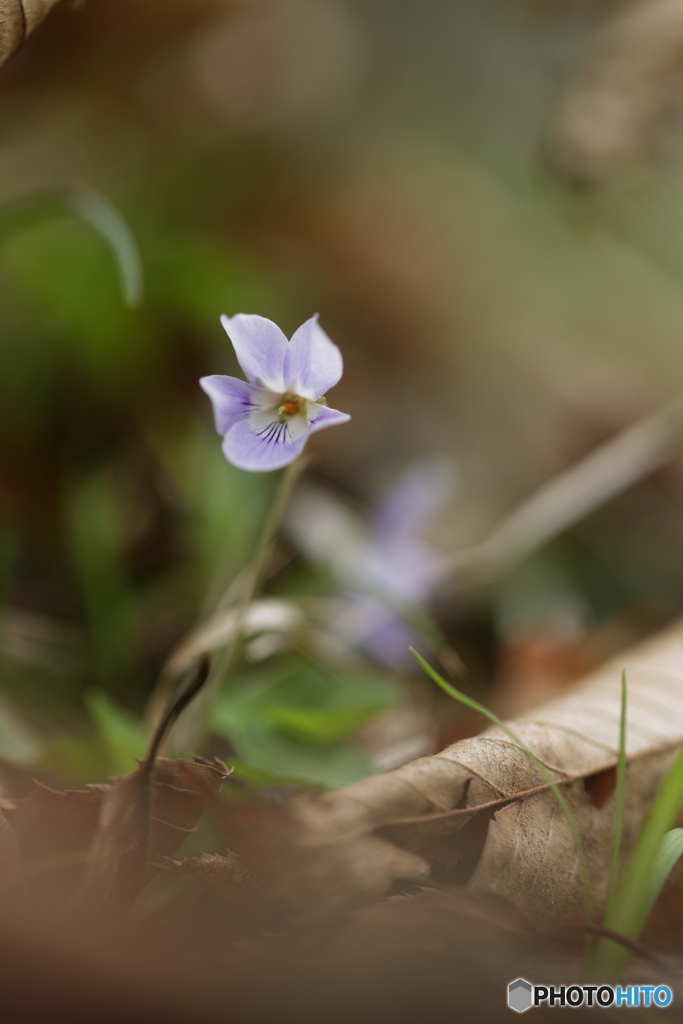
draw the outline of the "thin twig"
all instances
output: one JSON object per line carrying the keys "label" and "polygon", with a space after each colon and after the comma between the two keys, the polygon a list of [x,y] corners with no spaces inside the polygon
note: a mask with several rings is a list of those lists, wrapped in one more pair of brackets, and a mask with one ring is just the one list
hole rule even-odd
{"label": "thin twig", "polygon": [[548,482],[510,513],[485,540],[453,554],[446,561],[442,578],[447,577],[461,589],[485,583],[513,567],[541,546],[575,524],[606,502],[679,455],[683,432],[683,398],[677,398],[659,411],[637,423],[600,446],[580,461]]}

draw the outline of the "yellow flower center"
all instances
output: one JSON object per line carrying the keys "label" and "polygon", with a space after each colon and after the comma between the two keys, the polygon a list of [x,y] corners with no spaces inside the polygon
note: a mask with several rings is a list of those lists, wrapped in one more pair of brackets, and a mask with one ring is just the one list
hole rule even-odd
{"label": "yellow flower center", "polygon": [[301,411],[304,400],[298,396],[289,393],[284,396],[284,400],[278,409],[278,414],[281,416],[293,416],[297,414]]}

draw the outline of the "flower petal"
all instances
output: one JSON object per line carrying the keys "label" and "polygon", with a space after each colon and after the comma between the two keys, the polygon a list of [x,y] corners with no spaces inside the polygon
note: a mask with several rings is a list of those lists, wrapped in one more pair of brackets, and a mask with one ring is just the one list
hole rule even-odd
{"label": "flower petal", "polygon": [[288,424],[275,421],[257,432],[253,430],[248,421],[242,420],[234,425],[225,436],[223,444],[223,451],[228,461],[239,468],[252,472],[264,472],[279,469],[291,463],[301,453],[310,430],[306,430],[297,438],[292,440]]}
{"label": "flower petal", "polygon": [[284,363],[288,348],[288,343],[285,335],[277,325],[268,319],[257,315],[237,314],[233,317],[221,316],[221,323],[231,339],[239,364],[250,382],[255,385],[280,393],[286,390],[284,383]]}
{"label": "flower petal", "polygon": [[278,408],[281,402],[281,396],[278,396],[268,391],[259,391],[259,395],[264,396],[263,400],[259,402],[255,402],[248,416],[248,420],[252,430],[257,433],[269,426],[275,421],[279,420]]}
{"label": "flower petal", "polygon": [[288,436],[291,441],[296,441],[304,434],[310,433],[309,418],[303,412],[289,418],[287,422],[288,430]]}
{"label": "flower petal", "polygon": [[286,389],[300,396],[314,400],[322,396],[340,380],[343,370],[343,360],[340,350],[329,338],[320,326],[316,315],[304,323],[292,336],[287,349],[284,362],[284,378]]}
{"label": "flower petal", "polygon": [[392,543],[398,548],[403,542],[417,538],[426,532],[430,522],[452,497],[458,484],[457,467],[447,456],[435,455],[420,460],[414,463],[395,480],[384,493],[374,510],[373,521],[374,530],[380,543]]}
{"label": "flower petal", "polygon": [[221,375],[211,375],[200,379],[199,384],[211,400],[213,408],[217,433],[223,435],[237,422],[248,417],[252,409],[259,406],[269,394],[244,381],[233,377]]}
{"label": "flower petal", "polygon": [[[278,409],[280,401],[278,396],[273,396],[276,401],[260,406],[254,406],[248,417],[249,425],[256,434],[280,421]],[[295,441],[304,433],[309,432],[309,421],[307,416],[303,414],[298,414],[286,419],[287,429],[287,436],[290,441]],[[261,392],[261,394],[271,395],[271,392]]]}
{"label": "flower petal", "polygon": [[338,411],[315,403],[309,402],[307,406],[308,415],[310,420],[310,432],[312,433],[324,428],[347,422],[351,419],[350,415]]}

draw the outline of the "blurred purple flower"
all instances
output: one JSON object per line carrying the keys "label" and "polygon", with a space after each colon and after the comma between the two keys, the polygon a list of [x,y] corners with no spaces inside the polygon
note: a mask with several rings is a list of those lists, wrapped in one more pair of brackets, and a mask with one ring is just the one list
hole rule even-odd
{"label": "blurred purple flower", "polygon": [[329,567],[347,598],[327,626],[345,642],[369,651],[379,662],[398,670],[412,666],[408,647],[419,638],[408,621],[411,610],[424,610],[434,589],[446,571],[444,558],[422,538],[429,525],[453,494],[458,479],[449,460],[437,456],[415,464],[387,490],[374,510],[369,529],[329,493],[309,485],[298,489],[287,517],[288,529],[300,547],[311,559]]}
{"label": "blurred purple flower", "polygon": [[222,316],[221,321],[233,344],[239,363],[249,383],[231,376],[214,375],[201,378],[200,385],[212,401],[217,432],[223,436],[223,452],[228,461],[239,468],[253,472],[276,470],[289,464],[300,454],[309,435],[317,430],[349,421],[349,415],[327,408],[323,396],[342,377],[343,365],[341,353],[319,325],[317,315],[306,321],[293,335],[290,342],[275,323],[258,315],[238,314],[232,317]]}

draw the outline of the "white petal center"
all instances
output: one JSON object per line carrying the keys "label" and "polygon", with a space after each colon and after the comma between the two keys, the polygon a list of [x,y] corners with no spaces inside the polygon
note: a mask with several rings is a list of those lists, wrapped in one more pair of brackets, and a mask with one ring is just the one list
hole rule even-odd
{"label": "white petal center", "polygon": [[302,436],[309,428],[311,422],[317,418],[321,407],[318,403],[290,392],[280,393],[264,391],[258,399],[258,404],[253,405],[248,418],[249,424],[254,432],[260,434],[273,430],[278,423],[284,427],[280,434],[283,443],[292,443]]}

